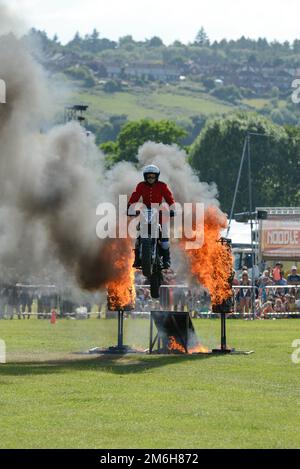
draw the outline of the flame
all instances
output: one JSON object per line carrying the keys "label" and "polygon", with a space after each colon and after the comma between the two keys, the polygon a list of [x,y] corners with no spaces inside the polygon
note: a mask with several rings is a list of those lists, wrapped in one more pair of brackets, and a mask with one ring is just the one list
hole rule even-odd
{"label": "flame", "polygon": [[195,346],[191,348],[188,349],[188,353],[190,354],[197,353],[208,353],[209,351],[209,349],[201,344],[200,343]]}
{"label": "flame", "polygon": [[132,267],[134,257],[131,244],[131,240],[129,239],[116,239],[112,241],[110,245],[111,255],[111,259],[114,264],[115,270],[116,271],[115,278],[106,283],[108,299],[108,306],[111,311],[123,309],[127,306],[134,305],[135,299],[134,270]]}
{"label": "flame", "polygon": [[207,288],[210,294],[212,305],[218,305],[229,299],[232,294],[229,279],[232,273],[233,258],[229,248],[225,245],[219,242],[221,230],[227,226],[227,218],[217,207],[211,206],[206,209],[204,217],[204,242],[201,248],[186,250],[190,260],[191,272],[203,286]]}
{"label": "flame", "polygon": [[177,342],[174,336],[170,336],[169,338],[168,349],[171,351],[177,351],[181,353],[186,353],[185,349],[182,345]]}
{"label": "flame", "polygon": [[[177,342],[174,336],[170,336],[169,338],[168,349],[171,351],[178,351],[178,352],[186,354],[186,350],[185,349],[182,345]],[[188,354],[199,353],[208,353],[209,349],[199,343],[194,346],[190,348],[188,348]]]}

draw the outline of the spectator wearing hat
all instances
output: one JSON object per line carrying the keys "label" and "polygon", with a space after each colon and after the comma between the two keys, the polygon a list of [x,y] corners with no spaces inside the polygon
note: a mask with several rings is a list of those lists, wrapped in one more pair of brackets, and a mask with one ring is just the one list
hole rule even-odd
{"label": "spectator wearing hat", "polygon": [[287,278],[287,281],[289,285],[296,285],[296,286],[300,285],[300,276],[297,272],[297,268],[296,266],[292,266],[291,271]]}
{"label": "spectator wearing hat", "polygon": [[276,298],[274,306],[274,311],[278,313],[286,312],[285,311],[285,307],[284,303],[283,303],[281,298]]}
{"label": "spectator wearing hat", "polygon": [[262,307],[261,317],[266,318],[268,317],[268,315],[273,313],[274,312],[272,304],[272,301],[268,300]]}

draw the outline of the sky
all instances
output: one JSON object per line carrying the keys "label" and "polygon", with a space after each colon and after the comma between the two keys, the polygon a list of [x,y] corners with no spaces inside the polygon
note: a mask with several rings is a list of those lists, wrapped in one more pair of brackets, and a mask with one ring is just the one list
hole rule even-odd
{"label": "sky", "polygon": [[243,35],[252,38],[265,37],[271,41],[276,39],[281,42],[288,40],[292,42],[295,38],[300,38],[300,0],[294,0],[145,0],[0,0],[18,13],[28,26],[43,30],[52,38],[56,33],[63,44],[73,38],[76,31],[83,35],[91,32],[95,26],[101,36],[114,40],[129,34],[136,40],[148,39],[154,36],[159,36],[167,46],[177,39],[184,43],[193,42],[199,29],[203,26],[211,40],[230,39],[235,39]]}

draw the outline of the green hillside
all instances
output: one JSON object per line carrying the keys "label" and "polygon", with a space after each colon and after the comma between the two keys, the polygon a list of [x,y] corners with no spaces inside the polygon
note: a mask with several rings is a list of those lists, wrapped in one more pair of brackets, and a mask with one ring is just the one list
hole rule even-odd
{"label": "green hillside", "polygon": [[192,96],[187,96],[180,94],[154,91],[142,91],[144,92],[131,91],[111,93],[106,93],[100,90],[80,90],[71,97],[71,101],[89,105],[89,110],[90,116],[94,119],[104,120],[107,116],[115,114],[126,114],[129,120],[145,118],[161,119],[166,118],[174,120],[179,120],[201,114],[208,116],[214,114],[220,114],[227,113],[233,110],[234,106],[222,102],[203,93]]}

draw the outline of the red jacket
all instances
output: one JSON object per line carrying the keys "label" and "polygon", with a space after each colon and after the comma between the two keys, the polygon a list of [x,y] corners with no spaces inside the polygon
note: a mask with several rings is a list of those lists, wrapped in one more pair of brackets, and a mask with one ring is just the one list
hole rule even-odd
{"label": "red jacket", "polygon": [[170,207],[172,205],[176,202],[175,201],[171,191],[166,183],[158,181],[151,185],[143,181],[139,183],[129,199],[128,206],[137,202],[138,202],[141,197],[143,204],[147,206],[147,208],[151,208],[151,203],[156,203],[161,204],[164,199]]}

